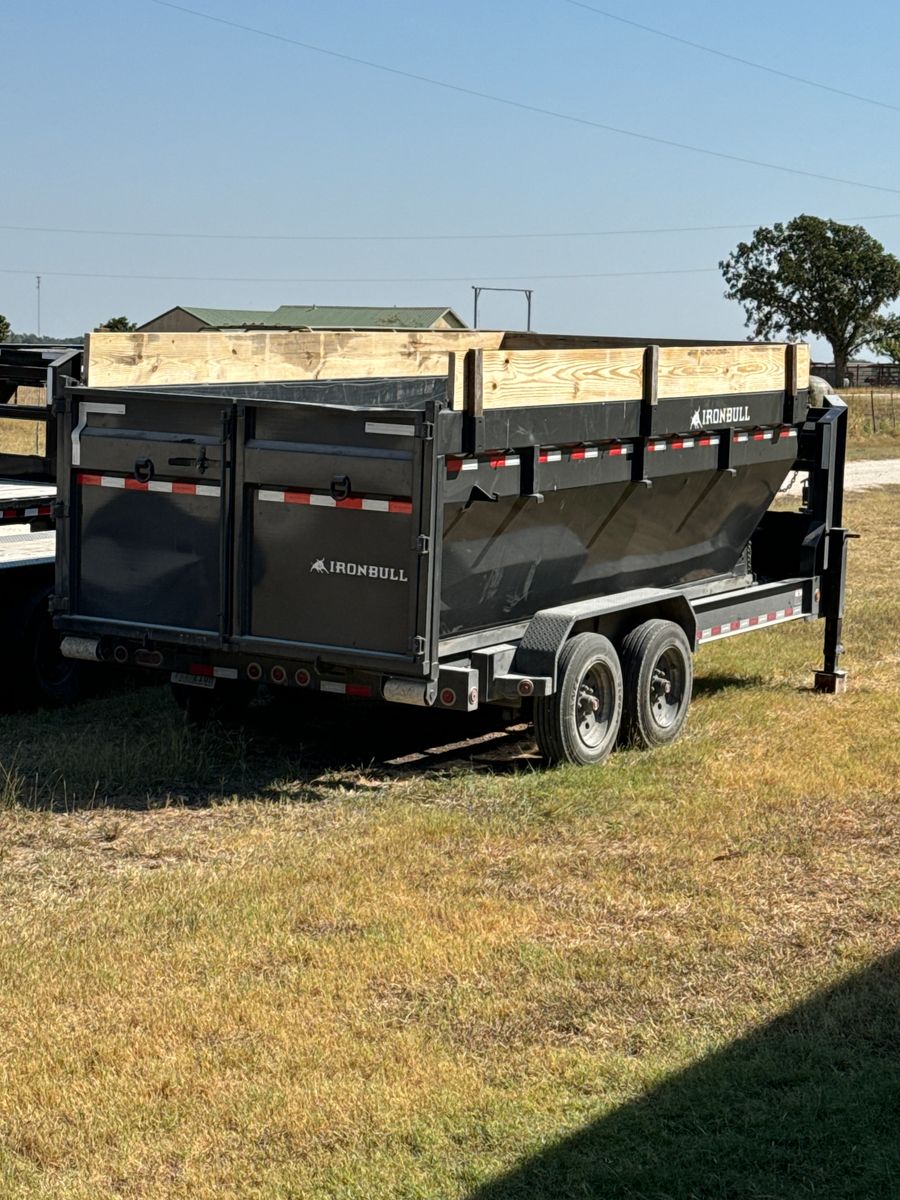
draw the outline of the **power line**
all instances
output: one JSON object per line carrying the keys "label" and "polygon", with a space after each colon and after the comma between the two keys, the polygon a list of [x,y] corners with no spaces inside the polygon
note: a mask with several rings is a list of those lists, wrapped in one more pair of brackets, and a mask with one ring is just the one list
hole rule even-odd
{"label": "power line", "polygon": [[808,178],[881,192],[900,194],[900,189],[809,171],[794,167],[767,162],[623,128],[572,114],[546,108],[390,66],[203,12],[166,0],[149,0],[153,4],[191,15],[205,20],[357,65],[531,113],[605,131],[651,143],[742,164]]}
{"label": "power line", "polygon": [[[499,276],[485,276],[477,272],[467,276],[447,277],[349,277],[335,278],[313,277],[239,277],[118,273],[61,271],[39,271],[42,276],[51,277],[154,281],[296,284],[317,284],[470,283],[476,276],[489,282],[501,282],[523,280],[542,281],[717,273],[717,268],[678,268],[648,270],[566,274],[533,274],[529,273]],[[35,269],[14,268],[0,268],[0,274],[25,275],[35,276]]]}
{"label": "power line", "polygon": [[[757,222],[733,224],[570,231],[495,233],[375,234],[309,234],[221,233],[132,230],[0,224],[0,230],[23,232],[92,236],[133,237],[168,239],[312,242],[380,242],[467,241],[559,239],[677,234],[699,232],[732,232],[752,228]],[[900,213],[841,218],[845,221],[859,222],[892,219],[900,219]]]}
{"label": "power line", "polygon": [[803,77],[723,51],[636,21],[597,7],[582,0],[563,0],[571,5],[633,28],[748,67],[847,98],[900,113],[900,106]]}

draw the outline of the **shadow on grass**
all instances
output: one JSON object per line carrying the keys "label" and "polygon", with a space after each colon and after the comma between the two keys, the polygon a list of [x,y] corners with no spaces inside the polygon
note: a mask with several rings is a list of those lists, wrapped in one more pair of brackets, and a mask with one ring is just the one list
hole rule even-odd
{"label": "shadow on grass", "polygon": [[461,767],[503,772],[533,769],[537,756],[526,725],[510,727],[499,710],[488,708],[473,714],[450,713],[327,696],[251,707],[241,725],[190,725],[171,699],[168,687],[122,687],[64,709],[8,714],[0,723],[0,807],[66,810],[96,807],[154,807],[173,802],[200,806],[235,798],[259,798],[307,802],[321,801],[338,788],[377,786],[397,775],[429,775]]}
{"label": "shadow on grass", "polygon": [[468,1200],[775,1200],[887,1200],[900,1195],[900,952],[895,952],[669,1080],[647,1094],[527,1160],[506,1175],[475,1190]]}
{"label": "shadow on grass", "polygon": [[694,698],[715,695],[722,692],[740,689],[762,688],[766,686],[766,681],[759,675],[746,676],[714,674],[710,675],[694,676],[692,694]]}

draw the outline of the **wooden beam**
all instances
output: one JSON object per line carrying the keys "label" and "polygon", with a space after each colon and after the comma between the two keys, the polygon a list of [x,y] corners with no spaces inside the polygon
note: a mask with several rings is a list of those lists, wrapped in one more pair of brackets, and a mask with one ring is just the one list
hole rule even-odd
{"label": "wooden beam", "polygon": [[[645,398],[644,378],[645,347],[483,351],[484,403],[489,408],[631,400]],[[661,346],[658,351],[657,398],[735,395],[784,391],[785,377],[785,346],[781,344],[732,344],[718,346]],[[797,347],[798,387],[808,387],[808,347]]]}
{"label": "wooden beam", "polygon": [[90,387],[133,387],[214,382],[294,381],[329,379],[447,375],[450,352],[477,348],[496,348],[500,343],[503,333],[491,331],[450,330],[446,331],[379,332],[117,333],[91,333],[86,340],[86,382]]}
{"label": "wooden beam", "polygon": [[[514,350],[500,348],[507,335],[494,330],[395,332],[97,333],[88,335],[86,349],[86,382],[93,387],[132,387],[224,382],[291,381],[444,375],[453,372],[453,394],[457,401],[461,398],[463,363],[468,350],[482,350],[484,408],[637,400],[645,396],[644,371],[646,343],[607,346],[559,345],[542,349]],[[786,354],[784,345],[743,343],[722,345],[659,346],[657,390],[658,399],[784,391]],[[809,347],[799,344],[795,351],[798,389],[809,386]]]}
{"label": "wooden beam", "polygon": [[746,344],[721,347],[664,347],[660,350],[659,373],[659,398],[783,392],[785,377],[785,345]]}
{"label": "wooden beam", "polygon": [[600,349],[483,351],[484,408],[517,407],[603,401],[640,399],[642,395],[642,371],[644,348]]}

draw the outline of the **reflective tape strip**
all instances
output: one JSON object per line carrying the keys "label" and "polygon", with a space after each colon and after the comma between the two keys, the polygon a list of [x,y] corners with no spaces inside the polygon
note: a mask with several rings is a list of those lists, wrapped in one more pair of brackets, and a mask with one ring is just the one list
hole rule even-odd
{"label": "reflective tape strip", "polygon": [[475,470],[482,466],[488,466],[493,469],[498,469],[520,465],[520,457],[516,455],[493,455],[483,458],[471,458],[447,457],[446,464],[448,474],[456,474],[462,471]]}
{"label": "reflective tape strip", "polygon": [[24,508],[7,508],[0,511],[0,518],[5,519],[27,518],[41,516],[48,516],[52,515],[53,511],[52,505],[47,504],[34,507]]}
{"label": "reflective tape strip", "polygon": [[151,480],[146,482],[131,478],[80,473],[76,479],[81,486],[96,486],[131,491],[164,493],[169,494],[194,495],[217,498],[221,495],[219,486],[213,485],[197,484],[179,481],[165,481]]}
{"label": "reflective tape strip", "polygon": [[410,514],[412,510],[412,500],[398,499],[372,499],[360,497],[350,497],[340,500],[326,494],[299,491],[287,489],[259,489],[258,496],[260,501],[350,510],[358,510],[397,514]]}
{"label": "reflective tape strip", "polygon": [[704,642],[733,635],[750,628],[778,623],[797,618],[803,615],[802,611],[798,608],[791,606],[782,609],[776,610],[763,614],[734,620],[697,631],[696,642]]}
{"label": "reflective tape strip", "polygon": [[790,438],[796,438],[798,434],[796,428],[772,427],[773,428],[758,429],[751,432],[739,432],[733,435],[733,443],[742,443],[750,441],[779,440]]}
{"label": "reflective tape strip", "polygon": [[543,464],[560,462],[566,460],[575,462],[594,459],[602,457],[627,457],[631,455],[633,449],[631,445],[616,444],[599,444],[595,445],[572,447],[564,449],[556,449],[541,451],[539,455],[539,462]]}
{"label": "reflective tape strip", "polygon": [[404,423],[370,422],[366,422],[364,428],[366,433],[391,436],[414,437],[416,432],[415,425]]}
{"label": "reflective tape strip", "polygon": [[319,686],[321,691],[336,694],[364,697],[368,697],[372,695],[372,688],[366,685],[341,683],[326,680],[322,680]]}
{"label": "reflective tape strip", "polygon": [[199,677],[210,678],[238,679],[238,670],[235,668],[231,668],[199,663],[191,663],[188,668],[188,674]]}
{"label": "reflective tape strip", "polygon": [[669,440],[658,441],[648,443],[647,449],[651,452],[660,452],[668,450],[681,450],[701,447],[718,446],[720,438],[712,434],[698,437],[675,437]]}

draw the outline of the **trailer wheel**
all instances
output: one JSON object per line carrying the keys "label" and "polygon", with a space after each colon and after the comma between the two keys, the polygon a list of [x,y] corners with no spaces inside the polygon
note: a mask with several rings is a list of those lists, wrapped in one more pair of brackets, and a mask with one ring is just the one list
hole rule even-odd
{"label": "trailer wheel", "polygon": [[63,657],[60,649],[61,637],[53,628],[49,605],[50,589],[41,589],[29,597],[24,612],[24,623],[20,624],[14,636],[15,643],[12,647],[11,659],[14,676],[18,679],[19,696],[28,704],[60,706],[74,702],[80,694],[82,685],[82,664]]}
{"label": "trailer wheel", "polygon": [[573,636],[562,649],[559,662],[557,691],[549,697],[537,697],[534,702],[535,733],[541,753],[551,763],[595,764],[603,761],[614,747],[619,731],[623,701],[622,674],[618,656],[611,642],[602,635],[586,633]]}
{"label": "trailer wheel", "polygon": [[691,697],[693,674],[692,654],[687,637],[679,625],[662,619],[652,619],[635,628],[623,641],[621,654],[624,685],[624,706],[622,728],[622,740],[638,747],[652,748],[671,743],[679,736],[686,720]]}
{"label": "trailer wheel", "polygon": [[191,724],[205,724],[211,721],[218,721],[224,724],[240,724],[257,693],[256,684],[218,680],[214,688],[208,689],[174,682],[170,684],[173,699]]}

